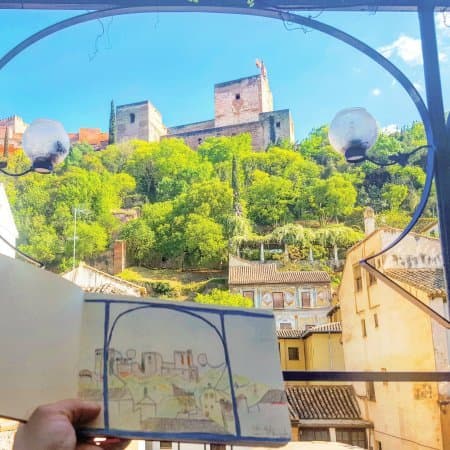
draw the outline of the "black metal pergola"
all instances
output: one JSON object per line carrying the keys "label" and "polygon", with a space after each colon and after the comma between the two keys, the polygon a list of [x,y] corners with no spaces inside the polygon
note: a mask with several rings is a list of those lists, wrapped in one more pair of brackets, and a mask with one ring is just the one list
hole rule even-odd
{"label": "black metal pergola", "polygon": [[[428,184],[434,175],[437,195],[444,272],[447,283],[447,299],[450,299],[450,197],[450,133],[444,112],[434,12],[445,12],[450,6],[450,0],[93,0],[0,0],[0,9],[57,10],[78,10],[89,11],[54,24],[28,37],[0,58],[0,70],[10,61],[24,50],[45,37],[78,24],[110,16],[155,12],[192,12],[234,14],[264,17],[294,23],[320,31],[349,45],[366,55],[392,75],[403,87],[416,107],[425,128],[428,146],[434,150],[429,155],[430,166],[435,168],[433,173],[428,173]],[[365,43],[343,31],[300,13],[313,11],[370,12],[413,12],[418,15],[422,48],[426,98],[422,99],[412,82],[390,61]],[[284,372],[284,380],[295,381],[325,380],[332,381],[440,381],[450,380],[450,372]],[[450,301],[447,301],[448,310],[445,317],[431,311],[422,310],[450,330]],[[418,216],[427,202],[424,197],[418,208]],[[408,226],[400,239],[409,231]]]}

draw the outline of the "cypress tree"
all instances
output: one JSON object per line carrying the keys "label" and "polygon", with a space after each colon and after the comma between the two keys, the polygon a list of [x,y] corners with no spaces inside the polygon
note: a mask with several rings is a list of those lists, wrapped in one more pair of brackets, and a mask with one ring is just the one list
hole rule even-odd
{"label": "cypress tree", "polygon": [[4,143],[4,148],[3,155],[6,160],[8,158],[9,144],[9,129],[7,126],[5,130]]}
{"label": "cypress tree", "polygon": [[114,102],[112,99],[111,104],[110,118],[109,125],[109,139],[107,143],[112,144],[116,143],[117,136],[116,123],[116,115]]}
{"label": "cypress tree", "polygon": [[240,193],[238,175],[238,171],[237,160],[235,155],[233,155],[232,162],[232,179],[231,181],[233,193],[233,208],[236,216],[242,216],[242,208],[240,202]]}

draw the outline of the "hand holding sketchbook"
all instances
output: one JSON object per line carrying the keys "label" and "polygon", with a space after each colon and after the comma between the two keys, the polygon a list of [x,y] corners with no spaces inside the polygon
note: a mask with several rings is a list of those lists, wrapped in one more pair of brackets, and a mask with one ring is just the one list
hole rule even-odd
{"label": "hand holding sketchbook", "polygon": [[89,434],[148,439],[262,445],[282,445],[290,439],[290,427],[280,368],[273,317],[270,312],[258,310],[228,309],[190,303],[101,295],[85,294],[75,285],[56,275],[0,255],[0,280],[2,288],[2,300],[0,304],[0,340],[4,343],[0,365],[2,374],[0,386],[0,415],[25,421],[36,406],[67,398],[80,398],[97,401],[102,405],[102,412],[85,432]]}

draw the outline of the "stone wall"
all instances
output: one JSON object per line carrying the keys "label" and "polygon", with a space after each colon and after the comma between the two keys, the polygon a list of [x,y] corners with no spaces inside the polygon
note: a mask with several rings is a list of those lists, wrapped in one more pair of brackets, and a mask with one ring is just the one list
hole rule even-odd
{"label": "stone wall", "polygon": [[214,120],[208,120],[206,121],[197,122],[189,124],[170,127],[167,130],[167,134],[170,135],[183,133],[187,133],[209,129],[214,128],[215,124]]}
{"label": "stone wall", "polygon": [[[183,139],[189,147],[196,149],[207,137],[228,136],[232,136],[244,133],[250,133],[252,140],[252,148],[256,151],[264,151],[271,144],[283,140],[294,141],[293,128],[292,119],[289,110],[281,110],[269,112],[259,114],[257,121],[220,127],[213,127],[205,129],[196,128],[192,129],[190,125],[179,127],[169,128],[167,137],[178,137]],[[213,121],[203,122],[210,123]]]}
{"label": "stone wall", "polygon": [[237,125],[213,128],[188,132],[183,132],[174,134],[170,134],[165,137],[178,137],[183,139],[187,145],[193,149],[195,149],[207,138],[221,136],[232,136],[244,133],[250,133],[252,138],[252,146],[254,150],[261,150],[265,149],[264,144],[265,141],[264,136],[264,129],[260,121]]}

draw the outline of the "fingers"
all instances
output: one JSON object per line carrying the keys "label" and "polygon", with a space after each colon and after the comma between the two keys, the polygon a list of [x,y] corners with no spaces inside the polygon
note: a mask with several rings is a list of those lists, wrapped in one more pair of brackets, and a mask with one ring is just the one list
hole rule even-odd
{"label": "fingers", "polygon": [[122,450],[126,448],[130,444],[130,440],[118,438],[106,437],[101,438],[89,438],[89,440],[78,444],[81,447],[77,447],[77,450],[80,448],[84,450],[86,448],[82,446],[85,446],[89,449],[93,447],[97,449],[110,450]]}
{"label": "fingers", "polygon": [[115,441],[117,442],[108,443],[104,445],[102,445],[102,448],[105,450],[123,450],[129,445],[130,441],[128,440],[119,439]]}
{"label": "fingers", "polygon": [[65,415],[74,426],[79,426],[91,421],[97,417],[101,409],[100,405],[94,402],[85,401],[74,399],[70,399],[68,400],[64,400],[53,404],[47,407],[53,409],[59,413]]}

